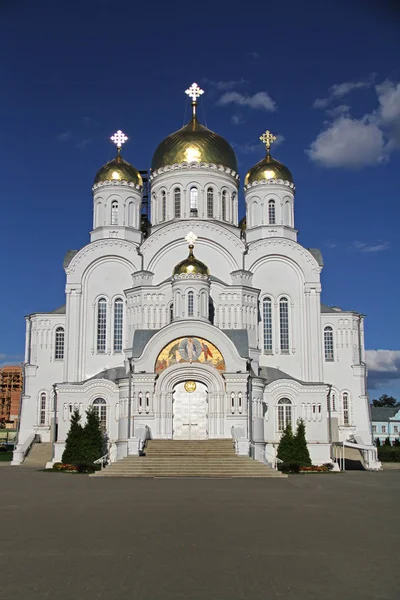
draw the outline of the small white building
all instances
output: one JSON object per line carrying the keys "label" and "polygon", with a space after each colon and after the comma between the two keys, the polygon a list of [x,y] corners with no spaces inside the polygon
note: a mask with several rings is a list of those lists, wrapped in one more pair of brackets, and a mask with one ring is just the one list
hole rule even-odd
{"label": "small white building", "polygon": [[372,406],[371,409],[372,431],[374,439],[379,439],[381,444],[384,444],[387,438],[389,439],[392,445],[393,445],[395,441],[400,439],[400,407],[376,407]]}
{"label": "small white building", "polygon": [[298,242],[294,208],[295,186],[290,170],[271,156],[270,145],[275,138],[268,131],[262,137],[267,149],[265,157],[244,176],[245,218],[238,222],[239,176],[236,155],[227,141],[199,123],[196,114],[198,87],[191,86],[193,115],[188,124],[162,141],[155,150],[149,179],[150,221],[142,214],[143,182],[140,172],[121,157],[122,133],[116,133],[117,156],[98,171],[93,184],[93,226],[87,246],[67,252],[63,265],[66,273],[66,304],[50,313],[33,313],[26,317],[25,381],[18,446],[13,463],[18,465],[34,433],[53,445],[53,461],[60,461],[73,410],[95,406],[117,459],[137,453],[145,431],[151,438],[180,439],[235,438],[238,451],[268,461],[273,458],[285,424],[304,418],[310,455],[315,464],[330,461],[332,441],[354,441],[373,449],[366,384],[363,314],[322,305],[320,276],[324,264],[319,249],[305,248]]}

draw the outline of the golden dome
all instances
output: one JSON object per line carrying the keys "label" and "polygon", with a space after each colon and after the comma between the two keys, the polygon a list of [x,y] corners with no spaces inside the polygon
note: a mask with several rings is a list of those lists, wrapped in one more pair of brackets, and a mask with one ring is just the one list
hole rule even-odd
{"label": "golden dome", "polygon": [[126,181],[141,186],[143,185],[143,180],[138,170],[122,158],[118,149],[118,153],[115,158],[104,165],[96,174],[94,184],[105,181]]}
{"label": "golden dome", "polygon": [[199,275],[208,276],[210,275],[208,267],[202,262],[195,258],[193,251],[194,247],[192,243],[189,246],[189,255],[187,258],[176,265],[173,271],[173,275],[180,275],[184,274],[189,276],[199,274]]}
{"label": "golden dome", "polygon": [[269,149],[266,156],[248,171],[244,181],[244,185],[248,185],[254,182],[259,181],[275,179],[279,179],[293,183],[293,177],[289,169],[284,165],[271,157]]}
{"label": "golden dome", "polygon": [[153,156],[152,165],[152,170],[157,170],[168,165],[179,164],[185,162],[189,163],[194,162],[221,165],[229,168],[237,172],[238,168],[236,156],[232,148],[227,141],[223,138],[199,123],[195,113],[189,123],[176,132],[171,134],[160,143]]}

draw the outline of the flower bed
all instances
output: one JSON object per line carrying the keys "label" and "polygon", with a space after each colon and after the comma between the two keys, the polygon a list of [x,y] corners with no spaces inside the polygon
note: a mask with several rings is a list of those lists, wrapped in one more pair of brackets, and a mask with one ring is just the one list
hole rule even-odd
{"label": "flower bed", "polygon": [[53,466],[52,470],[57,472],[76,473],[92,473],[100,469],[100,466],[90,463],[79,463],[73,464],[57,462]]}
{"label": "flower bed", "polygon": [[326,463],[322,465],[313,465],[307,466],[298,462],[284,462],[278,464],[278,469],[284,473],[294,474],[299,473],[305,474],[308,473],[324,473],[331,472],[334,466],[330,463]]}

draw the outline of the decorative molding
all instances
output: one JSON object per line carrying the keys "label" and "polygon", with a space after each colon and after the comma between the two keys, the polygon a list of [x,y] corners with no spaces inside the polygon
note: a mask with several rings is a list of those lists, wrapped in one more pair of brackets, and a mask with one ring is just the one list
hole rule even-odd
{"label": "decorative molding", "polygon": [[173,281],[180,280],[191,280],[195,279],[200,280],[204,280],[208,281],[209,280],[209,276],[207,275],[203,275],[198,273],[192,274],[183,273],[181,274],[173,275],[172,279]]}
{"label": "decorative molding", "polygon": [[[93,242],[92,242],[83,247],[73,258],[65,271],[67,275],[73,274],[77,267],[84,257],[100,248],[124,248],[133,251],[136,258],[137,252],[138,244],[126,240],[111,238],[107,238]],[[135,266],[132,261],[132,266]]]}
{"label": "decorative molding", "polygon": [[139,185],[132,182],[129,182],[125,180],[106,180],[96,183],[92,186],[92,191],[94,191],[99,188],[107,186],[120,187],[118,186],[134,188],[140,192],[144,191],[143,190],[143,186],[139,186]]}
{"label": "decorative molding", "polygon": [[[322,271],[322,267],[319,266],[316,260],[312,254],[305,248],[296,242],[285,238],[264,238],[249,244],[248,251],[248,255],[252,254],[257,250],[262,247],[269,246],[278,246],[281,248],[287,247],[291,248],[304,257],[311,267],[314,273],[319,273]],[[315,287],[313,284],[309,284],[310,286]],[[285,258],[291,258],[287,257],[285,254]]]}
{"label": "decorative molding", "polygon": [[227,174],[232,176],[237,182],[240,178],[238,173],[231,169],[222,165],[217,165],[213,163],[195,162],[188,163],[187,161],[182,163],[176,163],[172,165],[167,165],[157,170],[153,171],[149,178],[150,181],[153,181],[159,175],[173,171],[180,170],[202,170],[207,169],[215,171],[219,171]]}
{"label": "decorative molding", "polygon": [[288,187],[294,191],[296,189],[294,184],[293,183],[286,180],[278,179],[268,179],[270,180],[265,180],[255,181],[249,184],[244,186],[243,190],[245,192],[254,187],[256,187],[262,185],[283,185]]}

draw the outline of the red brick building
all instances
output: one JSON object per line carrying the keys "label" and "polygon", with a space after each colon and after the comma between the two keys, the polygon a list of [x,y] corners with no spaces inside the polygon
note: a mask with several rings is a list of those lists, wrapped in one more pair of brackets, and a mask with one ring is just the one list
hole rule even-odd
{"label": "red brick building", "polygon": [[1,427],[16,429],[18,425],[19,412],[22,390],[22,367],[19,365],[14,365],[12,366],[5,366],[0,368],[0,419]]}

